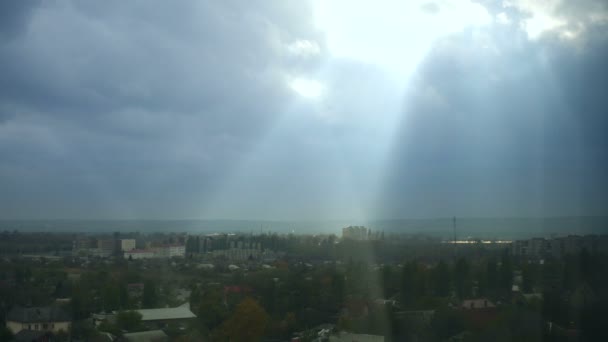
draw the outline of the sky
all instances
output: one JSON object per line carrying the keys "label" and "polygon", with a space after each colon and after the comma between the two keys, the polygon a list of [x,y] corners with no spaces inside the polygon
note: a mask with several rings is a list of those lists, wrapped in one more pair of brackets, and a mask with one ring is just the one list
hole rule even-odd
{"label": "sky", "polygon": [[282,220],[431,218],[436,217],[533,217],[608,214],[608,76],[608,4],[602,0],[566,0],[326,1],[68,1],[24,1],[0,1],[0,219],[273,219]]}

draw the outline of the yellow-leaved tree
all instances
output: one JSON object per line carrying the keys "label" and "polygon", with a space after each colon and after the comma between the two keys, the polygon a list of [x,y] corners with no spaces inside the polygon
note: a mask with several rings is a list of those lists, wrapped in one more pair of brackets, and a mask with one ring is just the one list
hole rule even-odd
{"label": "yellow-leaved tree", "polygon": [[233,342],[259,341],[265,333],[269,320],[269,316],[261,305],[255,300],[248,297],[238,304],[234,313],[225,321],[222,324],[214,335],[214,339]]}

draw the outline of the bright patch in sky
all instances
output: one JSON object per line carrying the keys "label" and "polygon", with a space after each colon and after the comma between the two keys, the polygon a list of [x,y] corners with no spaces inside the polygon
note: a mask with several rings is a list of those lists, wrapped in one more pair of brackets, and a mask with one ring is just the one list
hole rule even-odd
{"label": "bright patch in sky", "polygon": [[320,48],[317,42],[308,40],[298,40],[286,46],[289,53],[296,56],[307,57],[312,57],[320,54],[321,52]]}
{"label": "bright patch in sky", "polygon": [[[512,7],[528,15],[521,23],[521,27],[527,34],[529,38],[533,40],[537,39],[547,32],[556,32],[562,39],[571,40],[576,39],[584,30],[584,26],[579,20],[570,21],[567,15],[559,11],[559,7],[563,5],[564,0],[546,0],[542,1],[532,0],[510,0],[503,3],[504,8]],[[602,14],[599,14],[599,18],[602,18]]]}
{"label": "bright patch in sky", "polygon": [[301,78],[295,78],[290,82],[290,86],[295,92],[304,97],[309,98],[317,98],[321,96],[323,92],[323,85],[319,82],[315,80],[311,79]]}
{"label": "bright patch in sky", "polygon": [[316,0],[314,10],[316,25],[325,32],[330,53],[336,57],[351,58],[380,66],[403,75],[409,75],[424,57],[435,40],[448,34],[458,32],[467,27],[484,25],[490,23],[492,18],[484,7],[468,0],[451,0],[438,2],[428,1],[412,1],[390,0],[380,2],[359,0]]}

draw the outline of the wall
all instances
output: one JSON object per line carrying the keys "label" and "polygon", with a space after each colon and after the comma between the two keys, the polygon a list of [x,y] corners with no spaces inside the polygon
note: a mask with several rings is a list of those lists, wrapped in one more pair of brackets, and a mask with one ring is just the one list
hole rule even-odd
{"label": "wall", "polygon": [[71,324],[70,322],[57,322],[47,323],[47,329],[43,329],[42,327],[44,323],[38,322],[40,323],[31,322],[33,323],[26,323],[24,324],[20,322],[7,321],[6,325],[9,330],[14,334],[18,333],[20,331],[28,328],[28,326],[31,326],[31,330],[36,330],[34,326],[39,325],[37,330],[41,331],[44,330],[48,331],[52,331],[56,333],[62,330],[65,332],[69,332]]}

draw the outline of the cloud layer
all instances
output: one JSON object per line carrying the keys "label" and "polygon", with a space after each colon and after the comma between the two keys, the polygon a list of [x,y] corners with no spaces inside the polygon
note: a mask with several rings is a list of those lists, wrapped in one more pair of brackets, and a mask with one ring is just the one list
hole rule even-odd
{"label": "cloud layer", "polygon": [[[448,16],[462,8],[481,8],[488,19],[450,29],[433,39],[417,65],[407,65],[408,75],[400,73],[393,57],[390,65],[332,51],[332,32],[318,23],[316,3],[273,1],[170,2],[66,1],[51,2],[28,1],[0,4],[0,121],[0,218],[241,218],[292,219],[475,216],[528,216],[606,214],[606,196],[608,107],[605,93],[608,54],[607,7],[600,1],[553,1],[538,7],[535,1],[422,2],[414,7],[423,16]],[[408,41],[386,31],[390,45],[408,49]]]}

